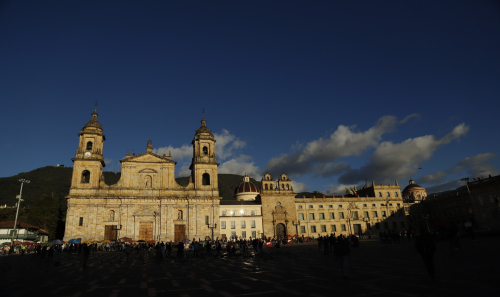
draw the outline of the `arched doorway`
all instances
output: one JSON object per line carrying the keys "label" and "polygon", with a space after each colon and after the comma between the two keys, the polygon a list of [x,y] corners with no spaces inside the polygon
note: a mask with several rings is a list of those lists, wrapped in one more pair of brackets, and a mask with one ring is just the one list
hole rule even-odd
{"label": "arched doorway", "polygon": [[280,223],[276,225],[276,238],[278,238],[286,236],[286,233],[284,224]]}

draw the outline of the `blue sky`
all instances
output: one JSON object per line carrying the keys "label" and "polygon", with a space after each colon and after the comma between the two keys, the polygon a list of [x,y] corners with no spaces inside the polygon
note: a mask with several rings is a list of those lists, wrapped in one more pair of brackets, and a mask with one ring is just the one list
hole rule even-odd
{"label": "blue sky", "polygon": [[215,133],[220,173],[248,174],[258,179],[267,171],[276,177],[284,171],[294,182],[295,191],[316,190],[326,193],[342,193],[345,188],[373,180],[378,184],[398,181],[403,188],[411,177],[431,192],[455,188],[461,185],[459,178],[500,174],[498,119],[500,82],[500,7],[496,1],[110,1],[4,1],[0,6],[0,94],[3,113],[0,119],[0,177],[10,176],[44,166],[60,164],[70,165],[78,144],[77,134],[90,117],[97,100],[99,119],[107,139],[103,148],[108,170],[118,171],[126,150],[144,153],[149,138],[157,152],[172,151],[178,176],[186,175],[192,153],[191,142],[205,108],[207,126]]}

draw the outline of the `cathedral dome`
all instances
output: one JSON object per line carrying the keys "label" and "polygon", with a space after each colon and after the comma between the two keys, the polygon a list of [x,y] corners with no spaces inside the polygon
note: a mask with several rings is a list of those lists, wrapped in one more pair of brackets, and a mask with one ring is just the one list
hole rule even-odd
{"label": "cathedral dome", "polygon": [[407,191],[411,189],[414,190],[418,190],[416,189],[420,190],[424,189],[425,190],[425,188],[423,188],[423,187],[419,185],[414,183],[414,180],[411,180],[410,179],[409,184],[403,191],[403,192]]}
{"label": "cathedral dome", "polygon": [[423,187],[417,184],[415,184],[414,180],[410,180],[409,183],[402,192],[403,197],[411,202],[418,202],[425,199],[427,196],[426,189]]}
{"label": "cathedral dome", "polygon": [[259,191],[257,187],[252,182],[251,183],[248,175],[245,175],[242,182],[236,187],[235,192],[235,196],[238,201],[250,201],[255,200],[256,196],[259,195]]}

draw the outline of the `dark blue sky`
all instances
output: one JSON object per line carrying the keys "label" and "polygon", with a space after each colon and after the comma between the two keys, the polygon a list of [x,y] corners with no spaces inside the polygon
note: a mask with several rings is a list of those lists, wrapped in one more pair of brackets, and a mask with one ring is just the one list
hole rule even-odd
{"label": "dark blue sky", "polygon": [[0,4],[0,96],[4,112],[0,120],[1,176],[9,176],[43,166],[61,164],[70,165],[78,144],[77,133],[89,119],[97,100],[99,118],[106,135],[104,151],[109,170],[118,171],[127,149],[142,153],[149,138],[158,152],[171,149],[179,175],[184,175],[190,160],[190,143],[205,108],[208,127],[218,136],[220,173],[247,173],[259,179],[266,170],[276,176],[285,171],[296,183],[296,188],[331,192],[372,179],[378,183],[398,180],[403,186],[411,176],[421,184],[435,190],[456,187],[458,178],[500,173],[498,122],[500,79],[500,9],[498,1],[358,1],[155,1],[7,1]]}

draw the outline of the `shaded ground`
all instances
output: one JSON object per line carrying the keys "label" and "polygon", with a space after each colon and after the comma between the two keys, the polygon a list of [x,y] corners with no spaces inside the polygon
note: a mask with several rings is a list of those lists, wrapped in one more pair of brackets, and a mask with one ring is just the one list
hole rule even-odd
{"label": "shaded ground", "polygon": [[159,264],[145,253],[138,254],[134,252],[128,262],[124,254],[117,252],[97,252],[92,254],[87,269],[82,269],[81,255],[61,255],[60,265],[56,266],[56,258],[50,263],[42,262],[33,255],[0,257],[0,291],[2,296],[191,296],[283,296],[287,295],[324,296],[340,295],[345,296],[497,296],[500,291],[500,273],[498,252],[500,245],[500,237],[480,238],[476,241],[463,240],[461,251],[451,250],[447,242],[438,242],[436,257],[436,281],[429,281],[422,261],[411,244],[405,243],[383,247],[375,240],[366,240],[361,243],[361,247],[352,251],[350,258],[351,279],[346,281],[341,276],[339,264],[332,255],[326,256],[318,248],[317,243],[307,243],[282,246],[281,253],[277,255],[273,248],[265,248],[266,256],[251,258],[198,258],[186,257],[181,261],[170,258]]}

